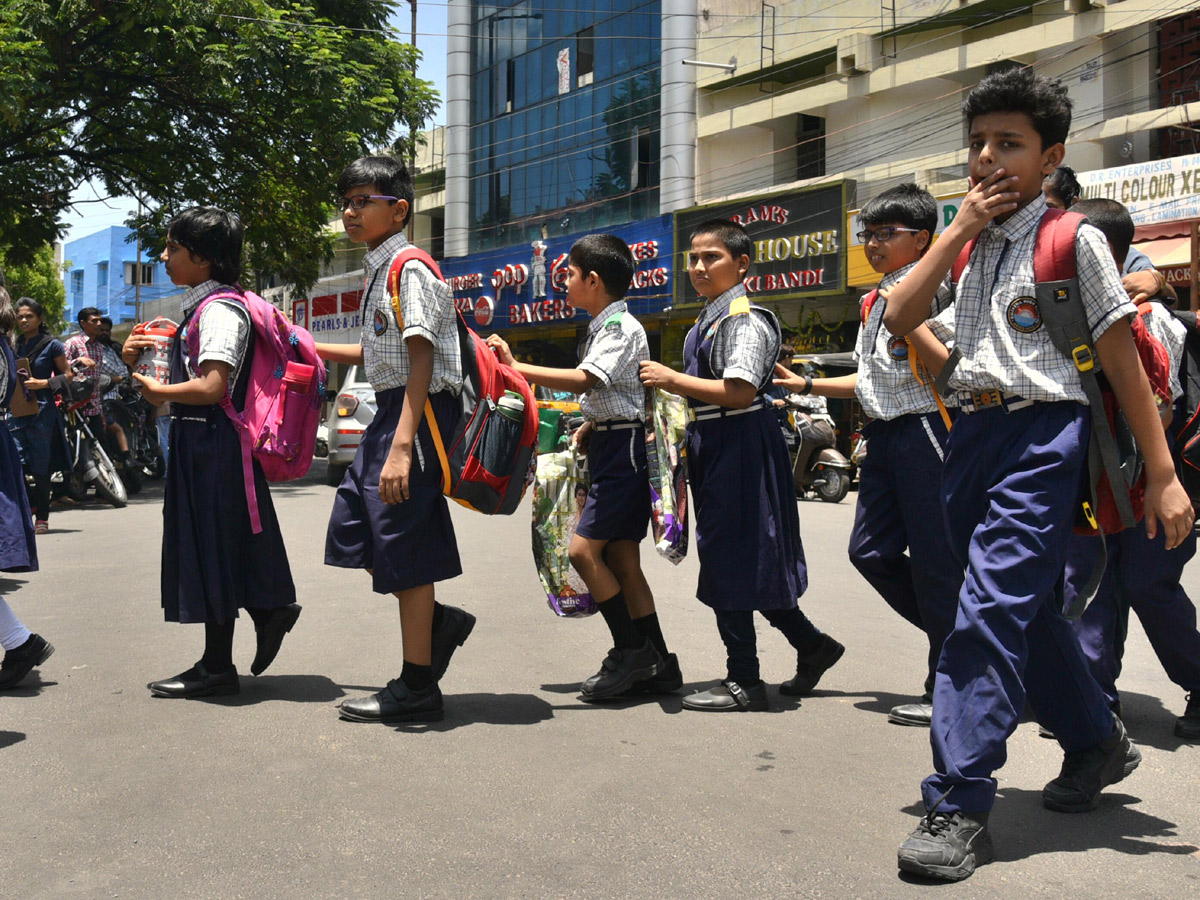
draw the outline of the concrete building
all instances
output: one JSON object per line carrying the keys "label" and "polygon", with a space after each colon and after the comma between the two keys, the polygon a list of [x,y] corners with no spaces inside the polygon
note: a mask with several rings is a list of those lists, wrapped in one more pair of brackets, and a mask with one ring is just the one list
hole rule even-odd
{"label": "concrete building", "polygon": [[111,226],[93,234],[70,241],[63,247],[64,281],[66,291],[65,318],[73,324],[80,309],[90,306],[98,307],[116,323],[133,321],[137,313],[136,302],[148,303],[179,292],[166,275],[165,265],[143,250],[139,267],[134,231],[123,226]]}

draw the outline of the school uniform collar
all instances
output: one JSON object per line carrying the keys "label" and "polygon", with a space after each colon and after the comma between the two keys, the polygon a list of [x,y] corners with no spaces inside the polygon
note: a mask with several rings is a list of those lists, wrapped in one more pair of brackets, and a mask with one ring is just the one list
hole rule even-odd
{"label": "school uniform collar", "polygon": [[1019,210],[1003,223],[990,222],[985,230],[990,233],[993,239],[997,239],[1001,236],[1011,243],[1019,239],[1037,226],[1048,207],[1043,194],[1039,194],[1036,198],[1023,208]]}
{"label": "school uniform collar", "polygon": [[216,280],[210,279],[187,290],[183,296],[181,303],[181,311],[185,317],[208,295],[222,289],[233,290],[227,286],[223,286]]}
{"label": "school uniform collar", "polygon": [[382,266],[389,265],[393,257],[408,246],[408,241],[402,232],[389,237],[375,249],[368,252],[364,258],[365,275],[369,278]]}
{"label": "school uniform collar", "polygon": [[737,299],[746,295],[747,291],[743,282],[740,282],[708,302],[697,320],[697,324],[704,323],[709,324],[727,312],[733,300]]}
{"label": "school uniform collar", "polygon": [[882,294],[889,290],[902,280],[915,266],[915,261],[892,272],[883,275],[878,285],[878,289]]}
{"label": "school uniform collar", "polygon": [[588,324],[587,335],[590,336],[600,329],[607,320],[612,316],[624,313],[628,309],[625,300],[621,299],[612,302],[602,309]]}

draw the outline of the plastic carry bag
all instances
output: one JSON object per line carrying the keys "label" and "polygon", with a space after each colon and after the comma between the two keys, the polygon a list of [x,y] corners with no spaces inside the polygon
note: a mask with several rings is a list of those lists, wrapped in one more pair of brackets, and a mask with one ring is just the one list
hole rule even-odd
{"label": "plastic carry bag", "polygon": [[537,458],[533,495],[532,547],[535,564],[551,610],[560,617],[583,617],[595,613],[598,608],[587,587],[569,561],[569,548],[587,496],[589,481],[585,459],[568,450],[540,454]]}
{"label": "plastic carry bag", "polygon": [[687,423],[687,406],[684,398],[658,389],[647,392],[646,438],[648,471],[651,490],[653,535],[658,553],[675,565],[686,557],[688,546],[688,519],[686,465],[683,458]]}

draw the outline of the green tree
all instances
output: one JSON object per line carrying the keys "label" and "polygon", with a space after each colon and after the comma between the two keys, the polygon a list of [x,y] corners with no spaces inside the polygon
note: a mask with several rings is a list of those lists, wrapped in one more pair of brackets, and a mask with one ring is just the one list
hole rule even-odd
{"label": "green tree", "polygon": [[88,180],[101,182],[110,194],[141,198],[143,236],[161,242],[163,224],[176,211],[191,204],[218,205],[239,213],[246,227],[246,262],[260,281],[310,286],[332,253],[332,238],[322,230],[332,213],[333,182],[344,164],[374,148],[387,147],[407,159],[408,139],[396,141],[396,134],[410,123],[424,123],[436,107],[436,92],[414,75],[417,49],[399,41],[386,23],[394,3],[381,0],[6,0],[0,4],[0,243],[15,261],[27,260],[64,230],[58,221],[74,188]]}
{"label": "green tree", "polygon": [[28,296],[40,302],[46,309],[48,327],[55,331],[61,331],[65,325],[64,316],[66,294],[63,279],[64,268],[56,263],[52,245],[43,244],[22,262],[10,262],[0,247],[0,269],[4,272],[8,290],[14,302],[21,297]]}

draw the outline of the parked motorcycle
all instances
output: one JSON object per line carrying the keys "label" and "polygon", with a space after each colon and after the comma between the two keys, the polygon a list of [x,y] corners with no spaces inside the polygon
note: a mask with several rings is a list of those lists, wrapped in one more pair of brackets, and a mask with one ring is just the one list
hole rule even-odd
{"label": "parked motorcycle", "polygon": [[793,468],[793,475],[798,496],[803,498],[814,492],[822,501],[836,503],[844,499],[850,488],[853,468],[851,463],[836,447],[836,432],[834,420],[826,413],[794,411],[798,441],[789,449]]}
{"label": "parked motorcycle", "polygon": [[96,392],[104,393],[111,388],[111,377],[103,376],[78,378],[69,383],[67,397],[60,394],[56,398],[63,416],[69,454],[70,470],[62,473],[63,486],[70,497],[81,501],[86,495],[89,485],[94,485],[98,496],[117,508],[127,506],[128,494],[115,466],[99,440],[79,411]]}
{"label": "parked motorcycle", "polygon": [[[165,474],[165,463],[158,437],[154,409],[130,382],[122,382],[118,387],[118,398],[104,401],[105,417],[120,426],[125,433],[130,453],[130,460],[119,472],[130,494],[141,491],[143,477],[160,478]],[[109,441],[105,446],[111,453],[114,449],[113,442]]]}

